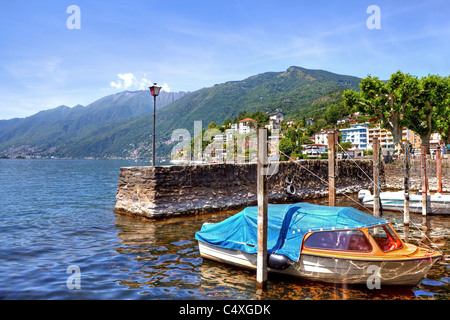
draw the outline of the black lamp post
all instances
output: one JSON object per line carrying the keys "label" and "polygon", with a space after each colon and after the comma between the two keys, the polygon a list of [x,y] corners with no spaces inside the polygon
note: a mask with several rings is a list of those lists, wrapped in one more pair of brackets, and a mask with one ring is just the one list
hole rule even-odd
{"label": "black lamp post", "polygon": [[154,103],[153,122],[153,126],[152,145],[152,165],[154,168],[155,164],[155,143],[156,139],[155,134],[155,130],[156,110],[156,97],[159,95],[161,87],[157,86],[157,83],[154,83],[154,85],[150,87],[149,87],[151,94],[154,98]]}

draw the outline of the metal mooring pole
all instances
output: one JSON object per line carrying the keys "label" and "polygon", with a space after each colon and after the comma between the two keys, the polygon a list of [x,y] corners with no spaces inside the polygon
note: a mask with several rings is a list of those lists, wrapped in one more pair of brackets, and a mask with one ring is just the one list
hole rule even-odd
{"label": "metal mooring pole", "polygon": [[257,293],[261,293],[267,290],[267,236],[268,214],[268,194],[267,171],[269,165],[267,153],[267,128],[260,128],[258,134],[258,154],[257,177],[257,198],[258,206],[257,229],[257,273],[256,277],[257,287]]}
{"label": "metal mooring pole", "polygon": [[335,134],[335,132],[328,133],[328,160],[329,192],[329,206],[334,206],[336,205],[336,201],[335,178]]}
{"label": "metal mooring pole", "polygon": [[373,172],[374,204],[374,211],[373,213],[375,217],[380,217],[380,211],[379,192],[380,194],[379,185],[379,142],[377,137],[373,137]]}

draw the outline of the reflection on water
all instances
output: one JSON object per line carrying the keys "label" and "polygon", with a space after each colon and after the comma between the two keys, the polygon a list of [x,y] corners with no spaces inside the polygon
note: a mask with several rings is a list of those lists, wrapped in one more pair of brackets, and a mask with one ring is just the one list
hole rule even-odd
{"label": "reflection on water", "polygon": [[[228,212],[151,222],[113,214],[119,168],[131,164],[126,160],[19,160],[0,160],[0,299],[258,299],[255,293],[255,273],[210,261],[200,258],[194,235],[204,222],[215,222],[223,220],[235,212]],[[386,288],[370,290],[364,287],[327,285],[295,278],[269,275],[268,293],[261,298],[282,299],[449,299],[449,260],[431,268],[426,278],[415,288]],[[412,222],[425,230],[426,237],[415,228],[405,229],[402,220],[402,214],[384,214],[404,236],[408,236],[411,242],[422,245],[430,245],[430,238],[448,256],[450,249],[450,216],[431,216],[422,227],[422,215],[411,214]],[[68,289],[68,266],[77,265],[81,271],[81,290]],[[338,205],[356,205],[346,198],[338,197]],[[318,203],[328,204],[326,198]]]}
{"label": "reflection on water", "polygon": [[[337,285],[320,283],[297,278],[269,274],[268,291],[262,297],[256,295],[255,282],[255,272],[234,267],[203,259],[199,256],[198,246],[194,236],[204,222],[219,222],[238,211],[225,212],[159,221],[138,220],[127,216],[116,215],[117,236],[119,240],[116,252],[121,255],[125,255],[128,263],[120,265],[120,280],[115,281],[120,285],[138,292],[142,298],[151,299],[278,299],[294,300],[301,299],[324,300],[360,299],[364,300],[373,299],[391,300],[396,299],[450,299],[449,279],[450,216],[428,216],[424,221],[421,215],[410,215],[413,225],[408,228],[403,225],[403,216],[399,213],[384,213],[383,217],[392,223],[400,236],[417,245],[429,247],[436,245],[446,254],[446,260],[435,265],[426,277],[414,288],[388,286],[372,290],[360,285]],[[361,210],[358,205],[344,197],[338,197],[338,206],[353,206]],[[327,205],[327,199],[314,202]]]}

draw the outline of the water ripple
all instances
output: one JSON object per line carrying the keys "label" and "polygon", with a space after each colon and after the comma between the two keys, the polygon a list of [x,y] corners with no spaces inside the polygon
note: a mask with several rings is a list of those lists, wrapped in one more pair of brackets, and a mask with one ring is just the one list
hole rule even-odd
{"label": "water ripple", "polygon": [[[113,213],[119,168],[129,163],[123,161],[85,160],[2,160],[0,164],[0,184],[3,188],[0,203],[0,298],[5,299],[256,299],[254,272],[201,259],[194,236],[204,222],[214,222],[222,220],[235,212],[217,213],[183,219],[178,218],[165,221],[143,221]],[[449,217],[430,216],[426,224],[426,238],[421,230],[409,229],[410,242],[431,245],[428,239],[432,239],[447,255],[447,259],[434,267],[423,281],[415,288],[389,288],[378,290],[369,290],[365,287],[329,285],[293,278],[270,276],[267,299],[450,299],[449,281],[450,225]],[[72,273],[68,273],[68,266],[79,266],[81,289],[68,289],[67,282]],[[406,230],[399,214],[385,214],[384,218],[391,221],[402,236]],[[421,227],[423,218],[419,215],[412,215],[412,221]]]}

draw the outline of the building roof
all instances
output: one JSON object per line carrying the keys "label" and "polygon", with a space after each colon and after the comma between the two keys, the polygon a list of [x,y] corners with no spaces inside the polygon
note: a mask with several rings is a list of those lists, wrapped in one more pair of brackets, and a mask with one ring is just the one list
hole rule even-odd
{"label": "building roof", "polygon": [[311,144],[306,145],[308,146],[328,146],[326,144],[322,144],[313,143]]}
{"label": "building roof", "polygon": [[256,120],[249,118],[245,118],[245,119],[238,121],[241,122],[245,122],[249,121],[258,122]]}
{"label": "building roof", "polygon": [[320,131],[313,133],[316,134],[321,134],[328,133],[326,134],[333,132],[337,132],[340,130],[332,129],[321,129]]}

